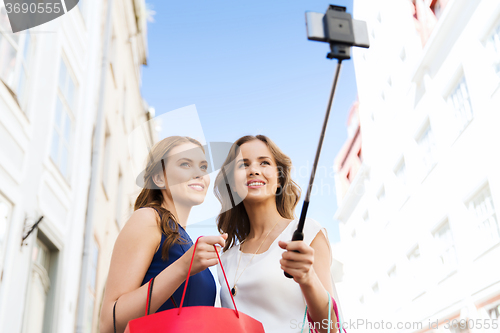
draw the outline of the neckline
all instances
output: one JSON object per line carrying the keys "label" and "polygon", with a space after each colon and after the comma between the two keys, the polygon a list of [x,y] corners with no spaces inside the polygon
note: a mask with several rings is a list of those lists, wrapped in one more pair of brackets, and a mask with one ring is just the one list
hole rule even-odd
{"label": "neckline", "polygon": [[296,219],[294,219],[290,221],[289,220],[288,224],[282,231],[273,241],[270,245],[267,250],[261,253],[250,253],[242,252],[241,249],[241,243],[238,244],[238,246],[237,250],[239,254],[244,255],[253,255],[258,256],[266,253],[269,252],[269,251],[280,237],[292,224],[292,222],[296,221]]}

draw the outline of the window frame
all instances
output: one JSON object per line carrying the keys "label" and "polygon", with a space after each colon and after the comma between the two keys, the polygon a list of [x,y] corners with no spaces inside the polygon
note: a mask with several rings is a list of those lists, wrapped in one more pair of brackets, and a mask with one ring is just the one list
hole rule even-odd
{"label": "window frame", "polygon": [[[434,132],[431,125],[429,121],[427,121],[420,131],[418,135],[416,136],[415,141],[417,144],[420,155],[427,174],[430,173],[437,163],[438,159],[438,148],[437,141],[435,137]],[[427,137],[426,141],[423,139]]]}
{"label": "window frame", "polygon": [[[34,46],[36,41],[36,39],[34,35],[28,31],[24,32],[12,33],[2,31],[4,27],[0,26],[0,47],[3,40],[6,42],[15,53],[15,57],[11,58],[16,60],[12,68],[6,68],[9,72],[9,79],[4,78],[2,72],[3,70],[0,66],[0,79],[14,96],[20,108],[26,116],[27,114],[28,100],[27,96],[30,86],[30,69],[32,62]],[[0,4],[0,16],[4,16],[8,18],[4,4]],[[13,39],[12,34],[17,37]]]}
{"label": "window frame", "polygon": [[490,65],[495,73],[500,83],[500,19],[496,21],[496,22],[491,29],[484,40],[483,44],[486,50],[490,56],[491,61]]}
{"label": "window frame", "polygon": [[[470,215],[473,220],[475,230],[477,234],[477,241],[482,245],[478,247],[481,253],[499,244],[500,242],[500,223],[494,203],[493,197],[489,183],[487,183],[480,188],[465,202],[465,206]],[[491,212],[478,217],[477,211],[477,207],[481,206],[489,198],[491,205]],[[496,238],[491,239],[488,237],[492,235],[492,230],[491,226],[484,229],[481,227],[485,225],[484,221],[489,221],[493,216],[496,227]],[[478,203],[478,201],[482,197],[485,199]],[[473,204],[474,208],[470,208]],[[485,195],[489,193],[489,196]],[[487,202],[485,206],[488,206]]]}
{"label": "window frame", "polygon": [[[457,268],[458,264],[458,257],[456,245],[450,221],[446,218],[441,224],[433,230],[432,235],[435,245],[436,255],[442,260],[440,265],[446,273],[451,272]],[[443,237],[441,231],[446,228],[447,228],[449,236],[451,243],[447,245],[447,237]],[[445,262],[444,255],[449,254],[447,253],[451,253],[453,259],[449,262]],[[440,246],[440,244],[444,244],[444,246]]]}
{"label": "window frame", "polygon": [[[76,120],[79,85],[66,57],[64,55],[60,57],[58,76],[55,98],[54,115],[54,120],[52,123],[52,133],[49,157],[59,172],[69,185],[71,178],[71,168],[72,154],[71,149],[73,145],[74,137],[74,131]],[[64,87],[61,86],[61,75],[64,75]],[[68,94],[70,88],[73,88],[72,96]],[[66,149],[66,156],[64,157],[64,149]],[[61,73],[64,65],[65,72]],[[57,136],[58,142],[54,141]],[[67,100],[69,96],[71,100]],[[54,157],[54,149],[56,152]],[[55,144],[58,144],[56,149]],[[61,160],[65,158],[65,161]]]}
{"label": "window frame", "polygon": [[471,97],[468,86],[466,77],[462,74],[458,79],[450,90],[445,99],[449,107],[452,112],[452,116],[456,125],[457,134],[460,135],[474,119],[474,110]]}

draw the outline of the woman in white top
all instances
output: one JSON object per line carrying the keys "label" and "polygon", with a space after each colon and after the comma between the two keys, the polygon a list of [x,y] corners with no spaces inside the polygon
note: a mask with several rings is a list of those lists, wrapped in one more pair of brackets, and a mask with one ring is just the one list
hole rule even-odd
{"label": "woman in white top", "polygon": [[[304,333],[310,326],[321,332],[327,332],[329,323],[332,332],[337,332],[337,311],[335,302],[331,302],[331,320],[328,324],[330,296],[335,294],[330,272],[331,253],[327,236],[318,222],[308,218],[305,223],[304,240],[291,242],[292,235],[298,224],[298,219],[294,219],[294,209],[300,199],[300,188],[291,178],[291,160],[266,136],[243,136],[234,143],[215,182],[214,192],[222,204],[222,210],[217,219],[219,231],[228,234],[222,260],[227,278],[238,309],[262,322],[266,332],[301,332],[306,306],[309,320],[305,325]],[[221,306],[232,308],[232,302],[227,288],[221,288]],[[224,287],[225,282],[219,269],[219,280]],[[294,279],[289,279],[284,276],[284,271],[292,275]]]}

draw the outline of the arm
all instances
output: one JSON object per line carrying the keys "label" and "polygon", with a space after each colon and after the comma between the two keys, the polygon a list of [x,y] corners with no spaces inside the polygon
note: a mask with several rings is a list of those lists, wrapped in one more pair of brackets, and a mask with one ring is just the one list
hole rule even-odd
{"label": "arm", "polygon": [[[331,283],[330,266],[331,254],[328,241],[323,232],[319,232],[309,247],[304,241],[285,242],[279,241],[280,247],[287,250],[280,261],[282,269],[293,276],[295,280],[300,286],[308,307],[308,312],[313,322],[318,323],[320,328],[319,332],[328,332],[327,327],[323,324],[323,320],[328,319],[328,304],[329,302],[327,292],[332,296],[333,295],[333,288]],[[335,324],[337,320],[332,304],[331,315],[331,323],[335,323],[331,327],[331,332],[337,332]],[[295,250],[301,253],[291,252]]]}
{"label": "arm", "polygon": [[[116,301],[116,322],[117,332],[123,332],[128,322],[133,319],[143,316],[145,311],[147,295],[147,284],[141,286],[142,281],[161,241],[161,234],[156,222],[156,212],[150,208],[144,208],[134,212],[118,236],[114,247],[101,311],[100,324],[100,331],[104,333],[113,332],[113,306]],[[192,248],[182,256],[156,276],[152,294],[151,313],[155,312],[174,292],[185,280],[192,254]],[[224,244],[223,236],[210,236],[200,239],[193,264],[192,275],[193,275],[218,262],[213,244],[220,243]]]}

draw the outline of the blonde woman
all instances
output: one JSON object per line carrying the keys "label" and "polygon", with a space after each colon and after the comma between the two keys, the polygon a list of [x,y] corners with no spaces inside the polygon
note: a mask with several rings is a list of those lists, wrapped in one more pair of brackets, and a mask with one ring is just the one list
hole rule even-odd
{"label": "blonde woman", "polygon": [[[190,210],[204,201],[210,181],[207,171],[208,166],[202,144],[192,138],[173,136],[162,140],[153,147],[150,153],[150,160],[144,173],[144,186],[135,203],[134,212],[121,231],[114,246],[100,317],[100,331],[104,333],[116,331],[122,333],[129,321],[144,315],[147,296],[147,285],[150,278],[155,278],[151,302],[151,313],[170,309],[179,304],[192,255],[193,243],[185,229]],[[198,243],[186,295],[185,306],[214,306],[216,289],[214,278],[208,268],[218,263],[217,256],[213,245],[218,244],[224,246],[227,235],[201,237]]]}
{"label": "blonde woman", "polygon": [[[294,218],[294,209],[300,198],[300,188],[290,177],[292,162],[266,135],[243,136],[234,143],[222,168],[215,181],[215,193],[222,205],[222,210],[217,219],[219,231],[229,234],[221,257],[231,289],[239,310],[262,322],[266,332],[301,332],[306,306],[309,319],[305,327],[306,333],[308,326],[316,328],[319,332],[326,332],[329,324],[332,332],[336,332],[337,317],[335,304],[329,296],[335,294],[330,272],[331,253],[328,240],[321,225],[312,219],[307,219],[304,230],[305,240],[290,242],[292,235],[297,226],[298,220]],[[221,304],[225,307],[233,307],[228,290],[221,287]],[[292,275],[294,279],[289,279],[284,276],[284,271]],[[219,275],[220,284],[225,283],[220,274]],[[328,324],[329,310],[331,314],[331,320]]]}

